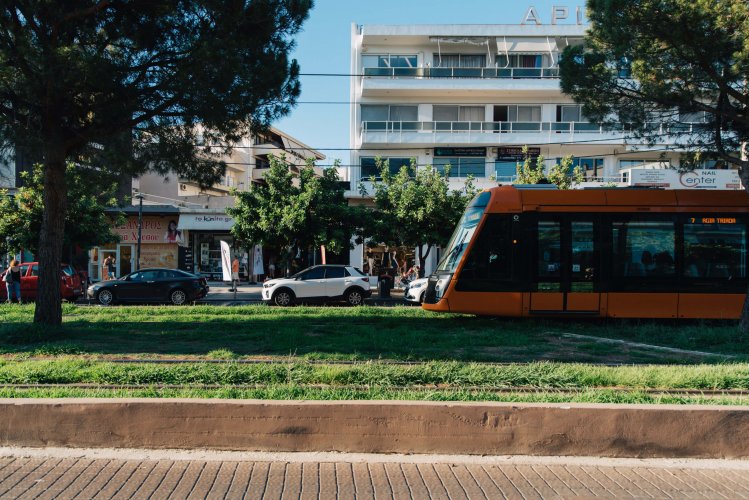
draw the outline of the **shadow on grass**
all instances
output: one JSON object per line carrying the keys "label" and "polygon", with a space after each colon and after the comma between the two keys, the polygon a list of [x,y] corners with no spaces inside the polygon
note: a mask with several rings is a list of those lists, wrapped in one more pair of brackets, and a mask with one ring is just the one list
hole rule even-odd
{"label": "shadow on grass", "polygon": [[[749,345],[740,339],[734,322],[692,322],[652,321],[644,322],[600,320],[566,321],[504,319],[432,314],[410,309],[390,312],[375,308],[364,310],[329,308],[279,310],[267,309],[238,309],[142,308],[129,310],[122,308],[101,309],[81,308],[68,315],[62,329],[54,331],[32,325],[21,315],[0,324],[1,352],[34,355],[95,354],[117,356],[206,357],[216,359],[234,359],[238,357],[301,357],[309,359],[371,360],[382,359],[411,360],[451,360],[485,362],[522,362],[544,360],[609,363],[711,363],[728,361],[725,355],[738,356],[730,361],[749,359]],[[713,353],[708,356],[678,354],[643,348],[609,345],[566,337],[562,333],[575,333]],[[137,322],[126,319],[139,314]]]}

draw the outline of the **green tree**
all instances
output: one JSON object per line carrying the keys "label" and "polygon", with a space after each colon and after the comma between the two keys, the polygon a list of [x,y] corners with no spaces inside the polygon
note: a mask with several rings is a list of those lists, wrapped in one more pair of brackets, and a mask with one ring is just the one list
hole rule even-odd
{"label": "green tree", "polygon": [[344,195],[345,191],[335,168],[324,169],[320,176],[311,162],[296,175],[290,171],[284,158],[271,157],[269,170],[264,177],[265,184],[255,184],[248,191],[235,193],[236,199],[235,206],[226,210],[236,221],[231,233],[240,241],[247,243],[259,243],[281,249],[287,248],[295,244],[304,249],[325,246],[327,250],[339,254],[351,248],[351,241],[361,223],[361,208],[349,206]]}
{"label": "green tree", "polygon": [[[749,4],[746,0],[588,0],[587,6],[590,23],[583,45],[566,48],[560,63],[561,89],[583,105],[583,114],[616,130],[624,129],[650,143],[656,143],[667,135],[692,154],[686,159],[694,161],[695,153],[711,154],[737,167],[744,189],[749,190],[749,162],[746,155],[746,145],[749,137]],[[749,293],[741,315],[740,328],[745,334],[749,333]]]}
{"label": "green tree", "polygon": [[43,158],[44,210],[39,236],[40,286],[34,321],[59,326],[62,314],[58,281],[68,196],[66,162],[92,158],[112,172],[137,175],[150,170],[187,177],[207,187],[219,179],[226,167],[220,160],[248,130],[263,128],[274,119],[288,113],[299,95],[298,64],[288,58],[294,40],[313,3],[307,0],[5,0],[0,13],[0,142],[28,151],[38,151]]}
{"label": "green tree", "polygon": [[[69,208],[66,215],[63,248],[67,253],[66,258],[70,260],[75,244],[85,250],[98,245],[104,245],[119,241],[118,235],[112,232],[112,224],[123,223],[124,215],[114,216],[114,221],[105,213],[105,209],[116,207],[118,203],[116,197],[117,185],[116,180],[108,172],[69,163],[67,167],[68,190],[66,203]],[[32,171],[21,173],[25,184],[11,197],[6,191],[0,192],[0,247],[3,253],[20,251],[22,249],[37,253],[38,237],[43,218],[43,168],[39,165],[35,165]]]}
{"label": "green tree", "polygon": [[668,136],[687,151],[710,153],[738,167],[743,185],[749,189],[749,163],[738,154],[749,136],[749,95],[747,88],[749,73],[749,4],[744,0],[587,0],[589,25],[583,44],[566,48],[560,63],[561,89],[582,104],[586,116],[615,130],[623,130],[652,144]]}
{"label": "green tree", "polygon": [[549,182],[556,185],[560,189],[570,189],[583,181],[584,177],[582,169],[578,166],[573,168],[573,157],[570,155],[566,156],[558,163],[554,163],[549,169],[548,173],[544,172],[545,158],[541,155],[535,158],[529,155],[528,147],[524,145],[523,152],[525,157],[523,163],[517,165],[517,174],[516,183],[521,184],[536,184]]}
{"label": "green tree", "polygon": [[[391,173],[388,162],[377,157],[376,164],[380,174],[380,178],[371,177],[376,207],[366,220],[365,235],[375,241],[391,245],[417,248],[420,267],[423,271],[425,261],[433,247],[446,245],[466,207],[477,191],[471,177],[467,178],[463,189],[449,189],[449,165],[442,174],[434,167],[418,168],[413,158],[410,167],[403,166],[397,173]],[[366,187],[361,183],[359,189],[362,194],[367,195]]]}

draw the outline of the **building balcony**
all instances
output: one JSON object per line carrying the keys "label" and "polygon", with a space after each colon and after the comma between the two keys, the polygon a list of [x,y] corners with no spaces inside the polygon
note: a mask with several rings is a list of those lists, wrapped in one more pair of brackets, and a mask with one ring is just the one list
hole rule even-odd
{"label": "building balcony", "polygon": [[376,77],[393,78],[416,78],[453,79],[458,78],[462,79],[469,78],[492,79],[531,79],[546,78],[559,79],[559,68],[520,68],[516,67],[500,68],[413,68],[406,67],[402,68],[377,68],[364,68],[363,73],[364,78]]}
{"label": "building balcony", "polygon": [[365,68],[361,84],[362,97],[377,97],[397,95],[405,96],[410,95],[438,95],[448,92],[464,91],[470,92],[472,96],[481,95],[491,95],[500,92],[504,95],[517,94],[560,93],[559,85],[558,68]]}
{"label": "building balcony", "polygon": [[528,143],[537,143],[542,141],[555,142],[562,140],[585,140],[586,136],[592,136],[603,142],[608,138],[613,143],[621,143],[624,139],[621,131],[611,131],[596,124],[584,122],[398,122],[371,121],[362,123],[360,139],[363,147],[375,145],[400,144],[408,144],[418,147],[439,144],[485,144],[490,145],[505,144],[520,145]]}

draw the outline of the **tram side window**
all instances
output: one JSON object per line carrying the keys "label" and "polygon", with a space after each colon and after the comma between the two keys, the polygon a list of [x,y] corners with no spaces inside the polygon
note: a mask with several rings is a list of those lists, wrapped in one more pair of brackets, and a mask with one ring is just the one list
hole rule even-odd
{"label": "tram side window", "polygon": [[684,277],[689,278],[734,279],[746,277],[746,260],[747,256],[746,241],[746,228],[744,223],[729,219],[732,223],[694,223],[695,219],[688,219],[684,227]]}
{"label": "tram side window", "polygon": [[489,215],[466,261],[461,274],[461,281],[506,281],[511,279],[511,272],[513,264],[512,259],[511,223],[509,216],[495,215]]}
{"label": "tram side window", "polygon": [[560,222],[540,221],[538,225],[538,278],[559,278],[561,274]]}
{"label": "tram side window", "polygon": [[613,222],[613,250],[614,276],[625,277],[662,277],[675,276],[675,223],[665,221],[628,221],[628,222]]}

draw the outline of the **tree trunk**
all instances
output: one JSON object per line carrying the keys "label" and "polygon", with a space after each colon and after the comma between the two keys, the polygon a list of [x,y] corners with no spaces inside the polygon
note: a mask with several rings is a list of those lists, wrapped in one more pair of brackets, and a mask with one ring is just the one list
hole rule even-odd
{"label": "tree trunk", "polygon": [[428,245],[425,252],[423,251],[424,245],[419,245],[418,249],[419,257],[419,263],[420,267],[419,272],[419,278],[424,277],[425,269],[425,261],[429,254],[431,249],[432,245]]}
{"label": "tree trunk", "polygon": [[67,203],[67,188],[65,174],[65,159],[63,154],[48,154],[45,162],[44,183],[44,211],[38,246],[39,280],[36,305],[34,317],[34,322],[58,327],[62,322],[62,316],[60,282],[60,270]]}

